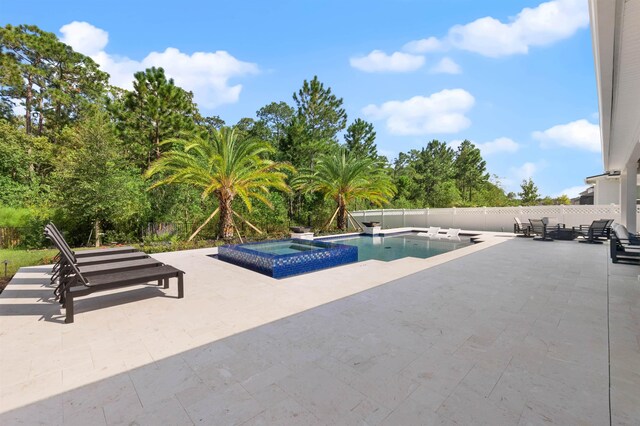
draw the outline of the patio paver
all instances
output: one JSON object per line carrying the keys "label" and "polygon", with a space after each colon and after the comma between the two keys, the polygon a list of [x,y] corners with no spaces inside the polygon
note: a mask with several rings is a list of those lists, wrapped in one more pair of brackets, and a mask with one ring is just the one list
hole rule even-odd
{"label": "patio paver", "polygon": [[[45,267],[23,268],[0,296],[0,424],[36,423],[59,424],[356,424],[560,424],[609,424],[609,382],[611,378],[611,423],[630,426],[640,418],[640,288],[638,266],[610,264],[606,246],[561,242],[545,243],[522,239],[511,239],[445,263],[413,259],[395,263],[367,262],[277,281],[207,257],[208,250],[163,254],[156,257],[186,271],[184,300],[174,299],[175,287],[165,297],[160,289],[141,287],[78,299],[75,324],[63,325],[59,308],[51,302]],[[611,348],[611,376],[609,372],[609,343]]]}

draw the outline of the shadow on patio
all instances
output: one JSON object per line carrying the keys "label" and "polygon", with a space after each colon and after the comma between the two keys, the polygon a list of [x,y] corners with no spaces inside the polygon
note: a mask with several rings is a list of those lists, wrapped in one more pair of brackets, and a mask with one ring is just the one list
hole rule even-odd
{"label": "shadow on patio", "polygon": [[[328,424],[539,424],[609,424],[609,337],[612,345],[612,409],[615,422],[631,424],[640,414],[640,388],[639,313],[638,266],[609,264],[606,247],[561,242],[540,244],[524,240],[513,240],[385,284],[245,331],[225,333],[261,307],[256,304],[217,305],[203,312],[196,295],[215,290],[194,284],[191,305],[145,295],[144,299],[125,306],[126,322],[104,308],[105,336],[94,335],[80,314],[73,326],[39,323],[50,331],[61,328],[62,337],[76,344],[32,359],[26,380],[3,386],[1,423],[150,424]],[[202,329],[197,319],[220,317],[218,339],[206,335],[207,343],[171,355],[171,347],[183,336],[195,337]],[[124,293],[105,296],[95,304],[115,306],[128,297]],[[147,316],[130,317],[151,305],[156,306]],[[183,316],[179,326],[171,328],[171,316]],[[274,283],[269,291],[296,283]],[[86,385],[89,371],[99,373]],[[164,334],[143,335],[164,328]],[[1,346],[11,345],[4,336]]]}

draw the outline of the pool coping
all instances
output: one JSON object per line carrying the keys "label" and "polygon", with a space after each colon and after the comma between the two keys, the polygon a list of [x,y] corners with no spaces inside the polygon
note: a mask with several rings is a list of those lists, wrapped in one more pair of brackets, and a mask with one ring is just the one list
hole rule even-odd
{"label": "pool coping", "polygon": [[[261,276],[284,284],[289,280],[293,280],[305,275],[312,275],[342,268],[346,273],[354,268],[362,267],[367,268],[374,265],[385,269],[390,268],[388,279],[391,280],[410,275],[419,271],[443,264],[448,262],[485,249],[517,237],[514,233],[495,231],[497,232],[485,231],[461,230],[460,235],[472,237],[474,244],[434,256],[425,259],[413,257],[408,257],[387,261],[382,261],[374,259],[349,263],[320,270],[279,278],[274,278],[258,272]],[[429,228],[413,227],[384,229],[378,235],[391,235],[412,232],[426,232]],[[361,232],[323,236],[314,239],[321,240],[329,238],[339,238],[362,235]],[[209,256],[217,255],[218,251],[217,246],[214,253]],[[241,268],[243,266],[233,265]]]}
{"label": "pool coping", "polygon": [[[219,246],[217,256],[219,260],[262,274],[275,279],[281,279],[344,265],[358,261],[358,252],[356,247],[329,241],[297,239],[282,239],[278,240],[265,241]],[[302,252],[281,254],[271,253],[251,249],[251,246],[284,243],[284,242],[295,243],[300,245],[311,246],[317,249]]]}

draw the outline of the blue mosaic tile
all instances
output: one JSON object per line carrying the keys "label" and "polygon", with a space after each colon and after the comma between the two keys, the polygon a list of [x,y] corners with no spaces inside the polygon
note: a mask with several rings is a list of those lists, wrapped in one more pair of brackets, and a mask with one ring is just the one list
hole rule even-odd
{"label": "blue mosaic tile", "polygon": [[358,247],[322,241],[293,239],[272,241],[268,243],[292,243],[309,246],[311,250],[285,254],[277,254],[267,253],[253,249],[252,246],[265,244],[264,242],[250,243],[235,245],[226,245],[218,248],[218,259],[276,278],[281,278],[310,272],[351,263],[358,260]]}

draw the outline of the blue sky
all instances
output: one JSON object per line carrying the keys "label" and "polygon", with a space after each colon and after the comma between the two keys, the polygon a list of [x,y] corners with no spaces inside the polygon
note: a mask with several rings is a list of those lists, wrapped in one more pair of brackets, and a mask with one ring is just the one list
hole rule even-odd
{"label": "blue sky", "polygon": [[203,114],[219,115],[231,125],[243,117],[254,117],[257,109],[273,101],[292,102],[292,93],[300,88],[303,81],[317,75],[336,95],[343,98],[350,122],[360,117],[376,125],[378,149],[392,159],[398,152],[421,147],[434,138],[455,144],[466,138],[481,146],[490,173],[498,175],[506,189],[518,192],[520,180],[531,176],[543,195],[575,194],[584,187],[583,177],[602,172],[597,115],[597,98],[586,0],[519,1],[435,0],[353,0],[221,1],[213,2],[186,0],[177,3],[121,1],[32,0],[27,8],[15,1],[0,0],[0,25],[28,23],[54,33],[81,52],[94,58],[112,77],[112,83],[128,88],[134,72],[152,66],[161,66],[185,89],[192,90]]}

